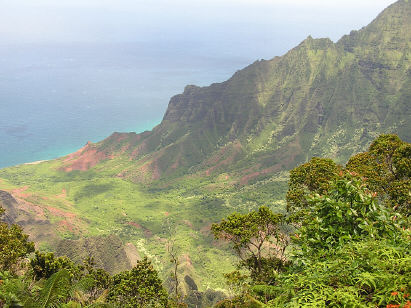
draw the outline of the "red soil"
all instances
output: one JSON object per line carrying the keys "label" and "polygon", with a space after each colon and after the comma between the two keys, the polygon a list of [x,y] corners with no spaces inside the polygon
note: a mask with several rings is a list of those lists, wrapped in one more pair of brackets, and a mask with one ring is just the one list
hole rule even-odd
{"label": "red soil", "polygon": [[126,224],[133,226],[138,229],[142,229],[142,226],[140,224],[133,222],[129,222]]}
{"label": "red soil", "polygon": [[142,143],[136,147],[136,148],[131,154],[131,158],[130,158],[131,160],[134,159],[140,155],[141,153],[146,152],[147,146],[145,142]]}
{"label": "red soil", "polygon": [[211,227],[212,225],[211,223],[209,224],[204,226],[200,229],[200,233],[205,236],[206,236],[210,235],[211,231]]}
{"label": "red soil", "polygon": [[[230,165],[234,161],[238,154],[242,153],[242,146],[240,142],[236,140],[236,142],[219,150],[217,154],[214,155],[211,159],[206,162],[206,165],[214,165],[205,171],[206,175],[207,176],[208,176],[214,171],[218,168],[225,165]],[[230,151],[229,155],[226,159],[221,159],[226,155],[228,151]]]}
{"label": "red soil", "polygon": [[145,228],[141,225],[135,222],[127,222],[127,224],[132,226],[138,229],[142,229],[145,236],[145,237],[149,238],[153,236],[152,230],[151,232],[150,230]]}
{"label": "red soil", "polygon": [[184,254],[182,255],[183,261],[184,262],[185,262],[187,266],[192,267],[192,262],[190,256],[188,254]]}
{"label": "red soil", "polygon": [[244,176],[240,179],[240,183],[241,185],[245,185],[248,184],[249,181],[259,176],[264,175],[271,173],[277,172],[281,170],[282,166],[281,164],[277,164],[273,166],[269,168],[268,168],[248,174]]}
{"label": "red soil", "polygon": [[62,168],[63,171],[68,172],[75,170],[86,171],[93,167],[101,161],[107,159],[112,158],[112,156],[106,154],[106,153],[98,151],[97,149],[93,148],[89,141],[85,146],[76,152],[68,155],[63,162],[67,162],[68,164]]}
{"label": "red soil", "polygon": [[78,230],[76,226],[70,222],[66,220],[63,220],[58,223],[58,228],[61,229],[59,230],[64,229],[72,233],[78,233]]}
{"label": "red soil", "polygon": [[67,212],[57,208],[49,206],[46,206],[47,209],[52,215],[67,218],[71,218],[71,219],[76,217],[77,215],[73,213]]}
{"label": "red soil", "polygon": [[17,188],[10,191],[11,194],[18,197],[22,198],[26,198],[32,195],[33,194],[26,193],[22,193],[24,192],[30,187],[28,186],[22,186],[24,187]]}
{"label": "red soil", "polygon": [[66,189],[63,188],[61,194],[56,195],[57,198],[66,198],[67,197],[67,193]]}
{"label": "red soil", "polygon": [[37,205],[22,199],[16,198],[14,195],[14,197],[18,202],[18,208],[19,210],[23,210],[24,212],[33,213],[36,215],[35,217],[41,220],[46,220],[46,218],[45,213],[43,208]]}

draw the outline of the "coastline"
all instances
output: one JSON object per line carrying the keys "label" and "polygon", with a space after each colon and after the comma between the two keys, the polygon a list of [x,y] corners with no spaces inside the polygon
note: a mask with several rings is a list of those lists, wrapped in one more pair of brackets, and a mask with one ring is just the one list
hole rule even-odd
{"label": "coastline", "polygon": [[43,162],[50,161],[48,160],[39,160],[37,161],[25,163],[22,164],[24,165],[34,165],[39,164]]}

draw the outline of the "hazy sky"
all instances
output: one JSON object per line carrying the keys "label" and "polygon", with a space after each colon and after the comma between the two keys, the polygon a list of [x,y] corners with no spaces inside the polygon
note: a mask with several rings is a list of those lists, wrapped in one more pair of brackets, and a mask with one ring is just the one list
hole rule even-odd
{"label": "hazy sky", "polygon": [[19,0],[0,0],[0,43],[51,42],[120,42],[160,40],[169,41],[201,41],[213,36],[216,41],[228,39],[236,40],[250,36],[260,36],[263,40],[278,35],[285,35],[289,29],[291,35],[298,32],[304,37],[311,33],[314,37],[327,36],[334,40],[350,30],[366,25],[382,10],[395,1],[391,0],[171,0]]}

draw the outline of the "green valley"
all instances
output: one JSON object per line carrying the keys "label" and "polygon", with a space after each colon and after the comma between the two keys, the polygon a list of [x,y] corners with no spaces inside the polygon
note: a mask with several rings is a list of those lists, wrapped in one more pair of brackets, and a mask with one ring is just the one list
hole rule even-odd
{"label": "green valley", "polygon": [[[6,210],[4,221],[21,225],[39,250],[65,255],[78,263],[92,255],[97,266],[113,274],[130,269],[147,256],[164,281],[169,281],[173,265],[167,249],[173,242],[179,259],[178,273],[185,295],[195,290],[189,281],[193,281],[201,292],[212,290],[228,292],[223,274],[235,271],[237,259],[229,244],[214,238],[211,227],[234,212],[247,213],[265,206],[274,213],[287,215],[286,196],[289,190],[290,170],[316,157],[329,158],[344,166],[353,155],[368,150],[372,141],[382,134],[397,134],[406,146],[411,140],[411,1],[399,0],[385,10],[367,26],[358,31],[353,31],[335,43],[328,39],[315,39],[310,36],[283,56],[256,62],[234,74],[229,80],[206,87],[187,86],[182,94],[172,97],[162,122],[152,130],[141,133],[115,133],[98,143],[88,143],[76,152],[58,159],[0,169],[0,206]],[[366,242],[367,247],[348,247],[363,256],[372,243]],[[282,302],[287,300],[280,289],[271,290]],[[283,276],[284,285],[294,278]],[[255,292],[268,297],[264,290]],[[356,172],[363,174],[359,167]]]}

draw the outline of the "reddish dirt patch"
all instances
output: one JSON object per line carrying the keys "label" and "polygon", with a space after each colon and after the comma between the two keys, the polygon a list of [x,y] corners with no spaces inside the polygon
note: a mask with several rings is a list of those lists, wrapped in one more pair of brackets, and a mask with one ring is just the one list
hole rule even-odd
{"label": "reddish dirt patch", "polygon": [[26,198],[32,195],[32,194],[27,193],[23,193],[30,187],[28,186],[22,186],[24,187],[17,188],[10,191],[11,194],[18,197],[22,198]]}
{"label": "reddish dirt patch", "polygon": [[156,161],[148,161],[141,166],[136,169],[135,172],[132,172],[132,175],[137,182],[147,183],[148,182],[159,179],[160,177],[160,170],[158,165]]}
{"label": "reddish dirt patch", "polygon": [[264,175],[271,173],[277,172],[281,170],[282,166],[281,164],[277,164],[273,166],[269,168],[268,168],[248,174],[244,176],[240,179],[240,183],[241,185],[245,185],[248,184],[249,181],[259,176]]}
{"label": "reddish dirt patch", "polygon": [[28,213],[34,213],[38,219],[42,220],[46,220],[46,218],[45,213],[43,208],[35,204],[29,202],[25,200],[21,199],[15,197],[15,198],[18,202],[18,209]]}
{"label": "reddish dirt patch", "polygon": [[127,139],[128,135],[129,134],[119,133],[116,132],[112,134],[109,138],[110,139],[114,139],[114,141],[119,142],[123,140]]}
{"label": "reddish dirt patch", "polygon": [[[205,171],[206,176],[208,176],[218,168],[220,167],[229,165],[233,163],[238,155],[241,154],[242,150],[242,146],[240,142],[236,141],[236,142],[219,150],[218,153],[214,155],[211,159],[206,162],[206,165],[213,165]],[[224,159],[222,158],[227,155],[229,156]]]}
{"label": "reddish dirt patch", "polygon": [[65,198],[67,197],[67,193],[66,189],[63,188],[61,193],[55,196],[58,198]]}
{"label": "reddish dirt patch", "polygon": [[66,157],[63,161],[66,162],[71,161],[71,160],[79,158],[84,151],[91,145],[91,144],[90,140],[86,145],[75,152],[68,155]]}
{"label": "reddish dirt patch", "polygon": [[160,179],[161,175],[161,172],[158,164],[157,161],[155,161],[153,162],[152,173],[152,179],[155,180],[156,180]]}
{"label": "reddish dirt patch", "polygon": [[180,166],[180,154],[175,161],[170,167],[170,169],[175,170]]}
{"label": "reddish dirt patch", "polygon": [[145,228],[141,225],[135,222],[127,222],[126,224],[130,225],[136,228],[137,229],[142,229],[145,236],[145,237],[150,238],[153,236],[153,232],[146,228]]}
{"label": "reddish dirt patch", "polygon": [[145,152],[146,152],[147,148],[147,146],[145,142],[142,143],[135,148],[135,150],[133,150],[131,154],[131,158],[130,158],[131,160],[136,158],[141,154]]}
{"label": "reddish dirt patch", "polygon": [[186,266],[191,267],[193,266],[192,263],[190,256],[187,254],[183,254],[182,257],[184,263],[186,263]]}
{"label": "reddish dirt patch", "polygon": [[53,207],[49,206],[45,208],[54,216],[57,216],[67,218],[71,218],[71,219],[76,217],[77,215],[73,213],[67,212],[60,209]]}
{"label": "reddish dirt patch", "polygon": [[88,170],[103,160],[113,158],[113,157],[103,152],[98,151],[95,147],[94,149],[92,145],[89,141],[85,146],[76,152],[68,155],[63,161],[68,163],[65,166],[61,168],[63,171],[68,172],[75,170],[86,171]]}
{"label": "reddish dirt patch", "polygon": [[124,153],[129,150],[130,146],[128,145],[126,145],[122,147],[121,146],[120,153]]}
{"label": "reddish dirt patch", "polygon": [[128,222],[127,224],[132,226],[138,229],[142,229],[142,226],[139,224],[135,222]]}
{"label": "reddish dirt patch", "polygon": [[58,228],[61,230],[66,230],[72,233],[75,233],[77,228],[70,222],[66,220],[63,220],[58,223]]}

